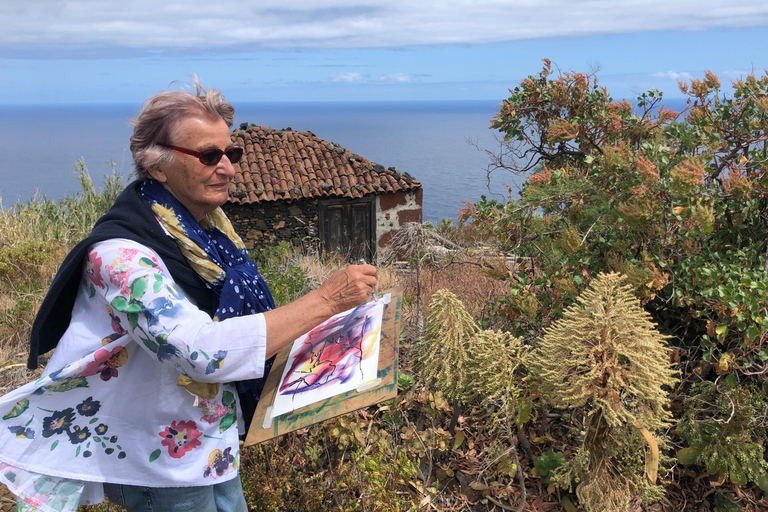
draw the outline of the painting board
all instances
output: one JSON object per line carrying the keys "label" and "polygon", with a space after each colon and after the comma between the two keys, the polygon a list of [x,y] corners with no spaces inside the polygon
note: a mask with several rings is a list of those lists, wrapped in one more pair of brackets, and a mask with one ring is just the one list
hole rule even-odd
{"label": "painting board", "polygon": [[271,409],[291,351],[291,346],[285,347],[277,356],[271,372],[268,376],[262,396],[259,401],[245,441],[245,446],[257,444],[307,426],[397,397],[397,366],[398,346],[401,327],[402,289],[397,287],[379,294],[383,296],[389,296],[389,301],[384,307],[382,314],[381,338],[379,352],[377,379],[371,384],[343,393],[272,419]]}

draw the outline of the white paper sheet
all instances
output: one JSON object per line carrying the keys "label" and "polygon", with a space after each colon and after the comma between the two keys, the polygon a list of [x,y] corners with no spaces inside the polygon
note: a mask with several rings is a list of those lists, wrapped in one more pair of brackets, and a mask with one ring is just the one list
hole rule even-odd
{"label": "white paper sheet", "polygon": [[377,379],[379,349],[384,301],[380,299],[334,316],[294,342],[282,376],[272,408],[272,418],[357,388],[362,384]]}

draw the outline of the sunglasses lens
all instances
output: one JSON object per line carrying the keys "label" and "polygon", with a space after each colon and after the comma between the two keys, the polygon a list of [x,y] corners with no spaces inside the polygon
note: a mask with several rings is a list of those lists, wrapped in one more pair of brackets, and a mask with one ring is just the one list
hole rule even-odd
{"label": "sunglasses lens", "polygon": [[243,154],[243,148],[239,147],[232,147],[222,151],[218,149],[213,149],[202,152],[199,161],[205,165],[217,165],[223,156],[225,154],[232,164],[239,162]]}
{"label": "sunglasses lens", "polygon": [[232,164],[239,162],[243,155],[243,148],[239,147],[234,147],[226,149],[225,154]]}
{"label": "sunglasses lens", "polygon": [[218,164],[223,154],[222,150],[216,149],[210,149],[202,152],[199,161],[205,165],[213,165]]}

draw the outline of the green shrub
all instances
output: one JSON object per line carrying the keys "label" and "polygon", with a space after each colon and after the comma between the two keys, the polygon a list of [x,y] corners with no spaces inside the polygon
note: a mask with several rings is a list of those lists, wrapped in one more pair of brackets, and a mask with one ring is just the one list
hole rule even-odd
{"label": "green shrub", "polygon": [[296,260],[298,253],[288,242],[282,242],[276,246],[265,246],[251,252],[251,258],[257,263],[260,273],[268,285],[277,306],[281,306],[290,303],[310,291],[311,283],[306,272]]}
{"label": "green shrub", "polygon": [[684,413],[677,427],[678,433],[690,446],[678,451],[678,460],[684,464],[702,464],[710,474],[719,475],[720,480],[729,479],[733,484],[744,485],[749,481],[757,483],[768,493],[767,464],[764,455],[765,450],[768,404],[765,395],[750,385],[704,382],[693,385],[688,395],[683,401]]}
{"label": "green shrub", "polygon": [[455,295],[447,290],[439,290],[431,298],[429,315],[424,335],[416,344],[414,362],[425,381],[431,386],[442,391],[447,398],[457,404],[466,403],[471,400],[473,393],[473,384],[470,372],[470,340],[478,331],[478,326]]}
{"label": "green shrub", "polygon": [[405,451],[398,449],[393,438],[387,430],[379,428],[363,413],[343,416],[255,446],[244,449],[240,471],[246,497],[250,507],[256,510],[271,511],[296,510],[316,511],[335,510],[341,511],[366,510],[388,512],[397,512],[417,509],[408,490],[408,483],[416,477],[416,464]]}
{"label": "green shrub", "polygon": [[[557,322],[601,273],[622,273],[659,329],[676,344],[672,357],[683,372],[683,394],[694,380],[726,379],[731,386],[739,379],[753,385],[751,393],[765,398],[768,381],[768,263],[766,259],[768,184],[768,74],[749,74],[726,90],[713,72],[679,85],[688,102],[682,113],[664,108],[662,94],[655,89],[638,95],[634,102],[613,99],[594,74],[558,70],[545,58],[542,71],[521,81],[503,102],[491,125],[504,136],[505,144],[493,162],[497,167],[525,178],[519,196],[505,203],[483,199],[468,207],[462,218],[493,237],[510,254],[517,256],[519,271],[509,276],[509,292],[495,302],[495,317],[507,320],[515,335],[529,342]],[[576,398],[591,395],[586,388],[570,388],[553,380],[553,390],[560,389],[559,400],[573,399],[576,406],[606,412],[605,422],[616,422],[623,411],[609,405],[631,403],[638,394],[622,395],[609,384],[620,382],[625,364],[637,362],[620,351],[617,366],[596,389],[607,394],[580,404]],[[693,443],[688,458],[708,464],[724,478],[736,467],[732,481],[742,482],[745,460],[762,460],[754,439],[739,445],[735,436],[727,437],[742,460],[723,460],[722,446],[709,445],[719,458],[693,457],[706,432],[685,434]],[[590,448],[589,481],[618,484],[617,467],[595,464],[595,450]],[[581,374],[594,374],[606,354],[593,354],[598,365],[583,365],[561,376],[564,383]],[[687,399],[680,414],[699,419],[712,411],[694,409],[707,404]],[[597,486],[589,498],[597,503],[613,493]],[[632,485],[616,492],[631,491]]]}
{"label": "green shrub", "polygon": [[561,452],[554,452],[550,450],[543,453],[533,461],[536,474],[541,478],[542,482],[546,485],[550,484],[554,471],[563,465],[566,461],[565,455]]}
{"label": "green shrub", "polygon": [[574,72],[555,73],[547,59],[541,72],[522,80],[502,106],[492,125],[504,135],[507,145],[499,159],[501,168],[526,176],[519,198],[505,203],[481,200],[465,213],[477,229],[493,235],[509,252],[518,256],[523,271],[511,278],[509,294],[498,302],[498,316],[510,319],[518,336],[533,336],[556,319],[599,272],[625,273],[656,322],[706,361],[718,364],[725,355],[729,372],[740,368],[756,374],[768,358],[768,349],[761,342],[768,327],[765,312],[768,307],[768,277],[765,270],[765,241],[768,237],[768,225],[762,220],[768,205],[768,74],[735,81],[729,95],[713,73],[680,85],[690,102],[682,114],[663,108],[661,93],[654,90],[638,95],[634,106],[625,100],[614,101],[594,75]]}
{"label": "green shrub", "polygon": [[0,291],[10,292],[30,288],[41,290],[51,279],[62,257],[63,251],[61,244],[50,241],[44,241],[31,239],[21,241],[16,244],[0,247]]}

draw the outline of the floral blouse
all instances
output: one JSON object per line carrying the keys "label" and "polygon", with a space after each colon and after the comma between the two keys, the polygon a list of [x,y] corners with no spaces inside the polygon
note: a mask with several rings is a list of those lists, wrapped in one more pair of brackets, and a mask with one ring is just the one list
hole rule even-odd
{"label": "floral blouse", "polygon": [[[188,299],[153,250],[123,238],[97,243],[89,250],[70,323],[42,377],[0,398],[0,481],[9,487],[30,510],[75,511],[78,503],[97,503],[103,500],[102,482],[158,487],[207,485],[236,478],[239,463],[238,398],[233,382],[262,376],[266,349],[266,326],[262,313],[215,322]],[[180,373],[198,382],[222,382],[214,399],[201,399],[176,384]]]}

